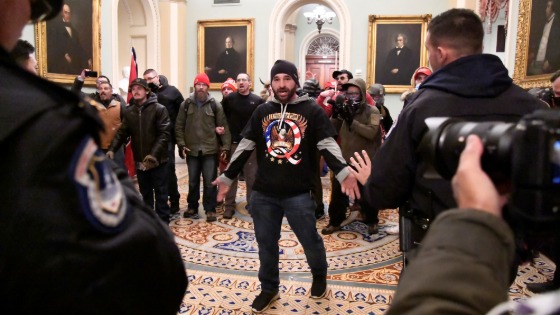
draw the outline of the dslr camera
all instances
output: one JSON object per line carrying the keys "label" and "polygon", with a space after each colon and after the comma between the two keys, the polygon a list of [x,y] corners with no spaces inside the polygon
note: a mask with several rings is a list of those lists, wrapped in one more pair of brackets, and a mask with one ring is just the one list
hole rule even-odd
{"label": "dslr camera", "polygon": [[475,122],[465,121],[455,118],[426,118],[428,130],[422,139],[418,149],[429,166],[424,176],[428,178],[440,178],[451,179],[457,168],[460,155],[465,146],[467,135],[474,134],[481,138],[484,146],[484,151],[481,161],[482,168],[489,176],[496,186],[509,185],[511,191],[508,204],[505,209],[504,215],[510,223],[515,223],[514,226],[520,225],[530,234],[553,231],[560,222],[560,111],[551,109],[539,110],[524,116],[516,123],[492,122]]}

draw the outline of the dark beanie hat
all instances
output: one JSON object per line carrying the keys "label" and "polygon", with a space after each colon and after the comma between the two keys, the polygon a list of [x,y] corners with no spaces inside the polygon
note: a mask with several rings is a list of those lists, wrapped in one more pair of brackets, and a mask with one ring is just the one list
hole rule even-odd
{"label": "dark beanie hat", "polygon": [[271,69],[271,73],[270,77],[272,82],[275,75],[282,73],[287,74],[292,77],[292,78],[296,83],[299,88],[300,86],[298,72],[296,66],[292,63],[288,61],[284,60],[277,60]]}

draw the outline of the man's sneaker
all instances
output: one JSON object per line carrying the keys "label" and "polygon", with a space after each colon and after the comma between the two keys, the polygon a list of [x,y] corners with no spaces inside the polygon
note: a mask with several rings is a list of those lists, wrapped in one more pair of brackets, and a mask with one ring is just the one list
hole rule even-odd
{"label": "man's sneaker", "polygon": [[315,215],[315,217],[317,221],[322,219],[325,218],[325,213],[323,212],[316,212]]}
{"label": "man's sneaker", "polygon": [[378,225],[379,224],[368,224],[368,234],[372,235],[373,234],[377,234],[379,230]]}
{"label": "man's sneaker", "polygon": [[310,297],[314,299],[318,299],[322,298],[326,295],[327,289],[327,285],[326,276],[313,276],[313,282],[311,288],[311,292]]}
{"label": "man's sneaker", "polygon": [[233,216],[235,211],[234,209],[226,209],[223,214],[223,218],[226,219],[232,219]]}
{"label": "man's sneaker", "polygon": [[252,311],[256,313],[261,313],[267,310],[273,302],[279,298],[279,293],[278,291],[276,292],[261,292],[255,299],[252,304]]}
{"label": "man's sneaker", "polygon": [[341,227],[340,226],[336,226],[328,225],[327,227],[321,230],[321,233],[324,235],[328,235],[333,233],[341,229]]}
{"label": "man's sneaker", "polygon": [[206,221],[209,222],[213,222],[217,220],[216,213],[217,212],[209,211],[211,212],[207,212],[206,217],[207,215]]}

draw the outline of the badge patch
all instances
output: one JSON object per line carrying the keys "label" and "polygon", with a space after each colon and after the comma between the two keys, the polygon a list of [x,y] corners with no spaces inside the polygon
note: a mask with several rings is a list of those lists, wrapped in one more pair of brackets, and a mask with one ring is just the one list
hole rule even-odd
{"label": "badge patch", "polygon": [[105,232],[114,232],[119,230],[127,212],[127,203],[121,183],[118,180],[106,158],[105,154],[99,149],[91,137],[86,137],[74,155],[73,162],[70,169],[70,174],[75,183],[77,188],[82,209],[88,221],[98,229]]}

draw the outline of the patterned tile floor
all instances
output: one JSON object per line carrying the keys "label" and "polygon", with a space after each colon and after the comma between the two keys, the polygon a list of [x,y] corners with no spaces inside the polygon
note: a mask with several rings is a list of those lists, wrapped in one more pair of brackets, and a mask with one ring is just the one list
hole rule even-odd
{"label": "patterned tile floor", "polygon": [[[342,230],[323,237],[327,251],[329,270],[327,295],[321,300],[309,299],[309,292],[312,278],[302,249],[287,223],[283,224],[280,244],[281,298],[272,304],[266,314],[384,314],[391,302],[402,267],[402,258],[398,246],[398,236],[385,234],[385,229],[397,224],[398,216],[396,210],[380,211],[380,232],[375,235],[367,235],[367,226],[360,222],[354,222],[346,226]],[[219,215],[218,221],[210,223],[205,222],[202,206],[199,210],[201,219],[185,219],[179,214],[175,215],[170,225],[188,271],[190,284],[178,314],[251,314],[250,304],[261,289],[257,274],[259,266],[258,249],[253,231],[253,222],[245,209],[244,182],[240,182],[237,199],[238,203],[235,216],[230,220],[225,220]],[[519,267],[518,276],[510,289],[510,298],[522,299],[533,294],[526,290],[524,282],[539,282],[552,277],[554,266],[548,261],[538,259],[535,265]],[[181,197],[181,210],[185,209],[188,189],[186,165],[178,160],[177,168]],[[328,201],[330,184],[327,176],[322,180],[326,205]],[[328,219],[322,219],[316,224],[319,230],[328,224]]]}

